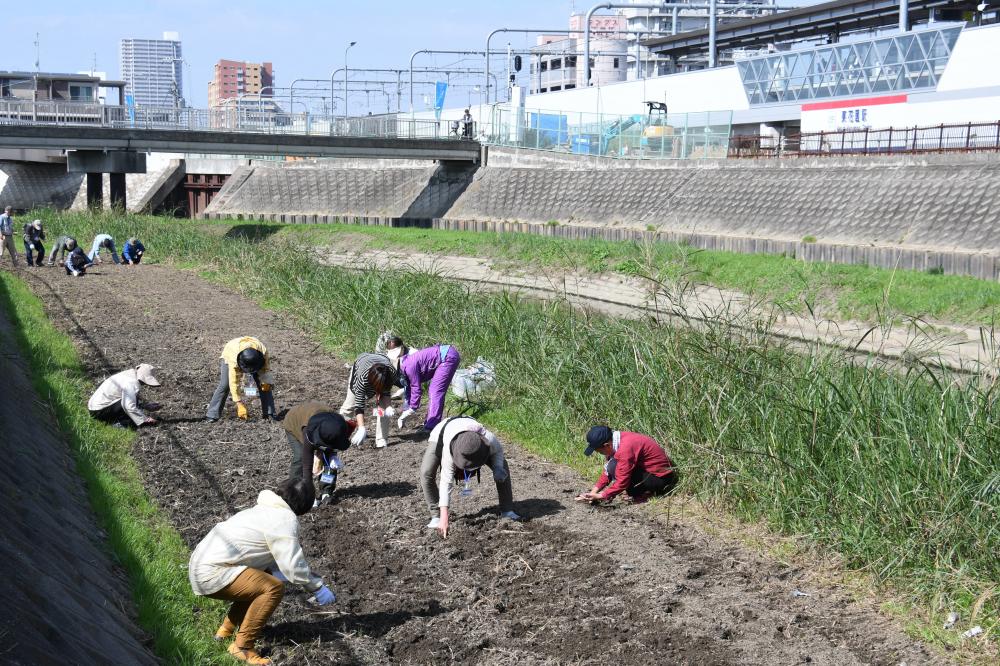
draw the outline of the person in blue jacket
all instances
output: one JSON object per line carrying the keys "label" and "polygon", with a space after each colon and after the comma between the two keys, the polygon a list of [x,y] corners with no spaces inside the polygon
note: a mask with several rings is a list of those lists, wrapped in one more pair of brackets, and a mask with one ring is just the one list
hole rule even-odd
{"label": "person in blue jacket", "polygon": [[136,238],[133,237],[128,239],[123,248],[121,255],[122,262],[128,265],[136,265],[141,262],[145,249],[144,245]]}
{"label": "person in blue jacket", "polygon": [[113,237],[108,234],[98,234],[94,239],[90,253],[88,255],[88,259],[93,263],[102,263],[99,254],[101,249],[103,248],[108,250],[114,263],[119,264],[119,258],[117,254]]}

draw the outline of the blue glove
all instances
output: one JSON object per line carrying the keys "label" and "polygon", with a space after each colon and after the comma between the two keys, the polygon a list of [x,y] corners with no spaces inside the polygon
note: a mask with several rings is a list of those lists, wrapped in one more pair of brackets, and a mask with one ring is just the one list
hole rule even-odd
{"label": "blue glove", "polygon": [[331,604],[336,601],[336,595],[325,585],[324,585],[315,592],[314,597],[318,605],[323,606]]}

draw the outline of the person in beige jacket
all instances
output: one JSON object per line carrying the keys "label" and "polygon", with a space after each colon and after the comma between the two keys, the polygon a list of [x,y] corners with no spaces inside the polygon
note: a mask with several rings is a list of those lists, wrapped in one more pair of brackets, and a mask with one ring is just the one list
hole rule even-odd
{"label": "person in beige jacket", "polygon": [[271,664],[270,660],[256,653],[255,643],[283,596],[283,581],[301,585],[314,594],[315,602],[320,605],[332,604],[336,598],[320,577],[312,573],[299,543],[298,516],[307,513],[313,506],[314,492],[311,480],[288,478],[273,491],[264,489],[259,495],[256,506],[242,511],[214,527],[195,549],[189,561],[189,581],[195,594],[232,602],[229,612],[214,636],[218,642],[236,636],[227,651],[237,659],[252,664]]}
{"label": "person in beige jacket", "polygon": [[139,392],[143,386],[157,387],[161,385],[154,374],[154,367],[145,363],[113,375],[101,383],[88,402],[88,408],[93,418],[100,420],[118,427],[134,426],[139,427],[158,424],[157,419],[147,415],[146,411],[154,411],[160,407],[157,403],[140,403]]}

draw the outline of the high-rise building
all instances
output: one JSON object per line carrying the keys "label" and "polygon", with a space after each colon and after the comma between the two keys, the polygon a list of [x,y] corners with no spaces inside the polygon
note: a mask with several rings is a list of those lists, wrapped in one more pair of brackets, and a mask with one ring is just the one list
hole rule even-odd
{"label": "high-rise building", "polygon": [[134,96],[134,101],[137,106],[157,107],[178,107],[185,106],[183,95],[183,64],[180,38],[178,32],[163,32],[163,39],[142,39],[128,38],[122,39],[120,49],[121,77],[126,83],[126,91]]}
{"label": "high-rise building", "polygon": [[274,76],[272,62],[256,63],[221,59],[215,64],[213,79],[208,85],[208,101],[210,109],[224,104],[223,100],[243,96],[249,99],[258,99],[262,97],[273,97]]}

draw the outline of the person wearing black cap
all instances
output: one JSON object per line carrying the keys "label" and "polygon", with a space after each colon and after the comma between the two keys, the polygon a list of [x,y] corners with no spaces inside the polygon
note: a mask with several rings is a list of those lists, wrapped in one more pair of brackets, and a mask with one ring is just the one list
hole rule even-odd
{"label": "person wearing black cap", "polygon": [[272,380],[269,368],[269,359],[266,347],[256,338],[246,336],[231,340],[224,346],[220,359],[220,380],[207,409],[206,420],[210,422],[218,421],[228,393],[236,405],[238,417],[243,420],[248,419],[248,411],[240,394],[241,388],[248,397],[259,396],[264,419],[273,418],[275,414],[275,406],[272,391]]}
{"label": "person wearing black cap", "polygon": [[292,455],[289,471],[289,478],[311,479],[314,474],[314,462],[320,469],[318,479],[317,504],[327,504],[336,488],[338,472],[343,466],[338,453],[349,448],[350,438],[357,426],[356,422],[346,420],[331,406],[315,401],[309,401],[298,405],[289,410],[284,419],[283,424]]}
{"label": "person wearing black cap", "polygon": [[447,419],[432,429],[421,467],[421,482],[424,496],[432,517],[426,528],[437,529],[444,538],[448,535],[450,493],[455,481],[463,482],[463,494],[472,494],[471,479],[478,476],[478,470],[485,465],[491,469],[498,493],[501,517],[517,521],[521,517],[513,511],[513,494],[509,468],[504,456],[502,445],[498,438],[472,417],[460,416]]}
{"label": "person wearing black cap", "polygon": [[587,446],[584,452],[587,457],[597,452],[605,457],[604,469],[598,481],[592,489],[575,497],[576,501],[608,501],[625,491],[629,501],[636,503],[646,502],[651,496],[666,494],[674,488],[677,482],[677,473],[671,460],[665,451],[654,439],[641,434],[624,431],[612,431],[608,426],[596,425],[589,430],[586,437]]}

